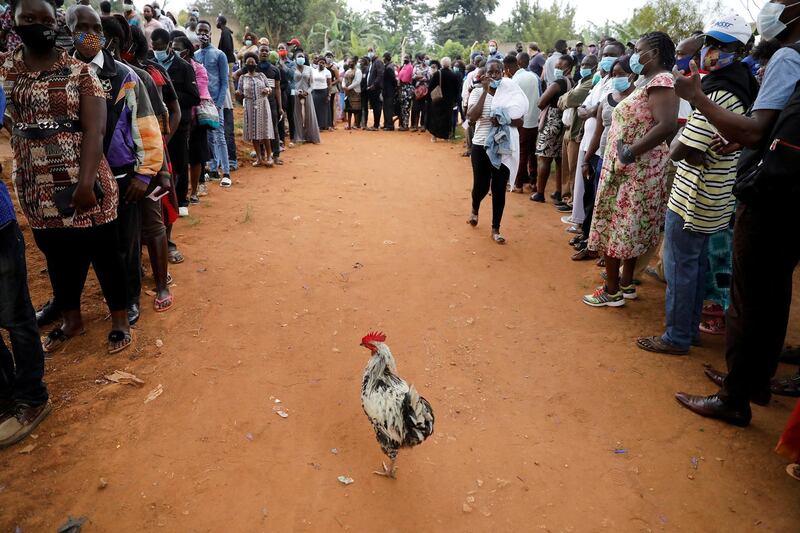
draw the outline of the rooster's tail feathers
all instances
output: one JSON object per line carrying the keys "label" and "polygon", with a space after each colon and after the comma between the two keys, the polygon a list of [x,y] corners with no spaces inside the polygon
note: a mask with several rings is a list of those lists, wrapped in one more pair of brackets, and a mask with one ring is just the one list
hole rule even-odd
{"label": "rooster's tail feathers", "polygon": [[409,385],[409,390],[404,399],[403,412],[406,428],[406,440],[405,444],[408,446],[414,446],[422,442],[433,433],[434,427],[434,416],[433,411],[429,403],[425,398],[420,396],[413,385]]}

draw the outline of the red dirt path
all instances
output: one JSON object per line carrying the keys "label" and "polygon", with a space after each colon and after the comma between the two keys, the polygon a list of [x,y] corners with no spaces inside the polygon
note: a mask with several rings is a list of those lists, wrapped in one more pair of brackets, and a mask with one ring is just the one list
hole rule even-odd
{"label": "red dirt path", "polygon": [[[89,333],[47,362],[54,412],[31,439],[0,454],[0,531],[51,532],[69,516],[87,515],[86,531],[662,531],[798,531],[800,485],[784,474],[784,461],[772,451],[794,401],[776,398],[767,409],[754,406],[754,424],[743,430],[693,416],[674,403],[674,391],[712,392],[701,371],[704,361],[724,367],[721,338],[709,338],[687,358],[662,357],[637,350],[635,336],[658,333],[663,319],[663,286],[646,280],[638,300],[619,310],[587,308],[579,299],[599,282],[597,267],[569,262],[568,236],[551,206],[532,205],[524,196],[510,195],[503,229],[510,243],[503,248],[489,241],[489,199],[478,230],[466,226],[472,173],[457,144],[431,144],[422,134],[339,132],[323,134],[323,145],[290,149],[284,168],[239,170],[230,191],[217,188],[175,230],[187,262],[174,267],[176,308],[157,316],[143,299],[144,314],[135,336],[136,348],[115,357],[103,353],[107,326],[97,283],[92,279],[83,298]],[[397,481],[371,475],[383,458],[359,403],[360,376],[369,354],[357,344],[370,329],[385,330],[402,374],[431,401],[437,416],[436,434],[416,450],[400,452]],[[40,254],[28,237],[31,291],[38,306],[50,291]],[[142,388],[94,382],[116,368],[132,372],[147,382]],[[800,343],[796,305],[788,340]],[[160,383],[164,394],[145,405],[145,396]],[[346,487],[337,482],[337,475],[352,475],[356,483]],[[276,397],[290,417],[275,415]],[[29,455],[18,453],[27,444],[37,445]]]}

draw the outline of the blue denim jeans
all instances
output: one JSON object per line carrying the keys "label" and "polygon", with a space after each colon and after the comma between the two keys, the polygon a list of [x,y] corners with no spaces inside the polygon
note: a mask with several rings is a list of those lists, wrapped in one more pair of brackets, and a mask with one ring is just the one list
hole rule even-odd
{"label": "blue denim jeans", "polygon": [[12,222],[0,229],[0,327],[8,331],[13,355],[0,335],[0,399],[22,402],[35,406],[45,403],[48,398],[47,388],[43,382],[44,368],[44,357],[34,311],[28,291],[24,240],[16,222]]}
{"label": "blue denim jeans", "polygon": [[693,339],[699,337],[699,329],[705,292],[705,284],[708,267],[708,246],[710,235],[683,229],[684,219],[671,210],[667,210],[664,240],[663,265],[667,285],[666,294],[666,330],[662,338],[663,341],[681,349],[688,349]]}
{"label": "blue denim jeans", "polygon": [[224,114],[222,108],[217,107],[220,125],[218,128],[208,130],[208,140],[212,153],[212,158],[208,163],[208,167],[211,172],[215,172],[221,167],[223,174],[230,174],[230,169],[227,145],[224,128]]}

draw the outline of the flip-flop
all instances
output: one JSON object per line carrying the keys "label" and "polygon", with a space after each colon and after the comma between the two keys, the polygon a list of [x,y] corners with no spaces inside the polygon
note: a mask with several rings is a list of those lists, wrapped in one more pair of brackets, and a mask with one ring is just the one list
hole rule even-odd
{"label": "flip-flop", "polygon": [[472,213],[467,221],[468,224],[474,227],[478,226],[478,215]]}
{"label": "flip-flop", "polygon": [[154,300],[154,310],[158,313],[162,313],[170,310],[173,305],[174,301],[174,296],[170,293],[168,296],[162,299],[156,298]]}
{"label": "flip-flop", "polygon": [[[116,354],[128,348],[132,343],[132,337],[130,332],[125,332],[118,330],[112,330],[108,336],[108,354]],[[118,343],[122,343],[121,345],[115,348],[111,348],[112,344],[116,344]]]}
{"label": "flip-flop", "polygon": [[711,335],[725,335],[726,331],[726,327],[724,318],[719,317],[701,322],[699,326],[699,330],[704,333]]}
{"label": "flip-flop", "polygon": [[681,349],[666,343],[662,340],[660,336],[653,336],[649,337],[642,337],[637,340],[637,346],[641,349],[649,352],[673,355],[685,355],[688,353],[688,349]]}
{"label": "flip-flop", "polygon": [[181,252],[177,250],[171,250],[168,255],[168,261],[172,264],[178,264],[183,263],[185,259]]}
{"label": "flip-flop", "polygon": [[723,307],[719,304],[715,303],[710,303],[703,305],[702,314],[712,317],[725,317],[725,311]]}
{"label": "flip-flop", "polygon": [[501,245],[506,243],[506,239],[498,232],[499,233],[492,233],[492,238],[497,244],[501,244]]}
{"label": "flip-flop", "polygon": [[65,332],[59,327],[49,332],[42,341],[42,348],[45,354],[52,354],[58,351],[68,344],[73,338],[84,334],[85,330],[73,336],[67,336]]}
{"label": "flip-flop", "polygon": [[788,475],[797,480],[800,481],[800,464],[793,463],[786,466],[786,471]]}

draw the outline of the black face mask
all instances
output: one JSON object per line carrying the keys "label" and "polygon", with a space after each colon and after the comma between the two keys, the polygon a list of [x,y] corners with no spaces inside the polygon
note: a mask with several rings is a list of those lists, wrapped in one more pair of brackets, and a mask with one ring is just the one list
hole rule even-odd
{"label": "black face mask", "polygon": [[248,72],[253,73],[256,69],[256,65],[248,64],[244,66]]}
{"label": "black face mask", "polygon": [[27,48],[36,53],[41,53],[46,52],[54,48],[56,40],[56,31],[52,27],[40,24],[29,24],[31,25],[14,26],[14,30],[20,38],[22,42]]}

